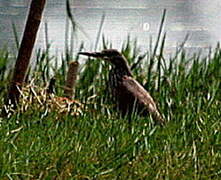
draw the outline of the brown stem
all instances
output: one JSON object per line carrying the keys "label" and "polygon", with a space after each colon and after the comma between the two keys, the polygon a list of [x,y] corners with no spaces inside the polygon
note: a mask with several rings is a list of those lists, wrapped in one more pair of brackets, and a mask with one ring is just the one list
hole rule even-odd
{"label": "brown stem", "polygon": [[79,64],[77,61],[74,61],[70,62],[68,71],[67,76],[67,78],[64,92],[65,96],[71,99],[74,95],[76,80],[77,79],[77,75]]}
{"label": "brown stem", "polygon": [[9,88],[8,95],[6,103],[8,104],[10,101],[16,108],[16,104],[19,102],[19,98],[20,94],[18,88],[21,89],[26,75],[30,60],[30,59],[34,45],[41,20],[43,11],[45,4],[46,0],[32,0],[30,8],[29,13],[24,32],[23,37],[20,48],[18,54],[15,66],[13,77]]}

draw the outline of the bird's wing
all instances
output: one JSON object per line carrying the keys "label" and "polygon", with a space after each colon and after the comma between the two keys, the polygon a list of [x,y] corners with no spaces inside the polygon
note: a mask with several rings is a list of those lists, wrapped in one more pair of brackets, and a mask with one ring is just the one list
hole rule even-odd
{"label": "bird's wing", "polygon": [[156,109],[156,105],[153,99],[150,95],[136,80],[131,77],[127,76],[124,76],[123,79],[122,83],[123,85],[129,93],[138,99],[140,103],[141,103],[146,106],[150,106],[148,107],[152,110],[154,110]]}
{"label": "bird's wing", "polygon": [[160,114],[154,101],[150,94],[134,79],[133,78],[128,76],[124,76],[122,80],[122,84],[123,86],[126,90],[128,92],[137,99],[138,103],[143,104],[147,109],[153,116],[153,118],[161,122],[159,123],[163,123],[164,121]]}

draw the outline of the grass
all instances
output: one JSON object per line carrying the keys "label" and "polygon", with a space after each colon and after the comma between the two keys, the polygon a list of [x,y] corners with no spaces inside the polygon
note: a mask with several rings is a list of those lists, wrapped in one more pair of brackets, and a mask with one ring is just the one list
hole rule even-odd
{"label": "grass", "polygon": [[[24,106],[28,108],[24,111],[18,110],[9,118],[0,118],[0,179],[220,179],[221,173],[221,64],[221,49],[218,45],[206,58],[199,55],[187,56],[184,49],[180,47],[172,58],[164,58],[164,44],[166,36],[162,37],[160,29],[157,44],[146,53],[147,55],[141,61],[137,60],[142,56],[135,42],[128,39],[122,48],[122,52],[127,58],[131,65],[138,63],[133,70],[134,76],[150,91],[167,120],[166,126],[162,128],[154,125],[150,117],[141,117],[137,116],[133,118],[131,131],[128,130],[127,118],[121,118],[118,113],[114,111],[108,99],[105,83],[108,77],[109,65],[97,60],[89,60],[81,67],[76,92],[76,99],[87,105],[87,109],[82,109],[81,116],[73,116],[68,113],[62,114],[53,108],[47,113],[48,106],[47,102],[39,107],[35,100],[30,104],[22,104],[18,107]],[[24,90],[29,85],[31,80],[36,79],[34,83],[36,91],[47,84],[52,75],[56,77],[56,96],[63,96],[63,89],[68,63],[73,55],[67,49],[61,59],[61,65],[51,63],[59,60],[50,54],[50,46],[46,46],[46,50],[38,50],[36,58],[36,66],[30,69]],[[0,76],[1,80],[0,87],[0,100],[3,106],[8,80],[11,75],[11,71],[7,63],[10,58],[8,50],[4,49],[0,53]],[[103,47],[107,48],[112,45],[106,43],[103,36]],[[26,92],[27,96],[32,96]]]}
{"label": "grass", "polygon": [[[89,105],[89,111],[85,112],[80,116],[74,117],[68,114],[62,115],[53,110],[44,117],[44,111],[34,104],[25,111],[16,113],[8,119],[1,119],[0,126],[0,179],[50,179],[54,178],[61,179],[176,179],[219,179],[221,171],[221,109],[220,81],[221,73],[220,67],[221,63],[221,50],[218,46],[212,56],[202,59],[198,56],[187,58],[184,50],[174,59],[166,59],[165,65],[160,66],[162,75],[158,77],[158,69],[152,69],[149,90],[157,101],[168,122],[164,128],[154,126],[150,118],[134,117],[132,131],[128,131],[127,119],[120,118],[117,113],[113,111],[107,100],[104,85],[107,75],[108,65],[95,60],[86,62],[80,73],[76,98],[83,102],[88,101],[88,97],[94,95]],[[143,63],[142,68],[134,69],[135,75],[140,82],[145,84],[148,73],[146,68],[150,62],[147,58]],[[132,63],[133,51],[127,49],[132,49],[129,44],[122,50]],[[62,70],[58,69],[55,76],[62,81]],[[4,91],[1,91],[1,103],[5,92],[4,85],[2,84]],[[40,68],[37,75],[42,75],[44,71]],[[0,59],[8,58],[4,52]],[[159,63],[157,55],[154,59],[154,63]],[[36,84],[41,85],[45,83],[37,80]],[[57,90],[62,96],[62,91]]]}

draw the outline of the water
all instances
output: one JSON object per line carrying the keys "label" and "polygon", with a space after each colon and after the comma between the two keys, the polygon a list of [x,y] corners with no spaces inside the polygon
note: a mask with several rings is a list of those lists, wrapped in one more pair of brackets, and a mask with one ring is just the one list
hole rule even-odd
{"label": "water", "polygon": [[[74,39],[76,52],[80,44],[83,40],[86,50],[93,50],[94,45],[102,15],[105,14],[105,19],[102,33],[108,41],[111,41],[114,48],[120,48],[130,33],[131,39],[137,38],[138,44],[143,52],[149,48],[150,36],[156,41],[156,38],[163,10],[167,8],[167,14],[164,29],[167,34],[165,53],[170,54],[174,52],[178,44],[181,44],[187,34],[189,34],[189,38],[185,46],[190,52],[196,52],[202,49],[205,53],[210,46],[215,46],[217,42],[221,40],[221,35],[220,31],[221,27],[221,0],[167,0],[111,0],[107,1],[103,0],[70,0],[72,11],[76,20],[80,27],[77,32],[77,38]],[[65,5],[65,1],[55,0],[48,0],[47,6],[44,13],[44,17],[38,37],[36,47],[45,47],[45,35],[44,30],[46,21],[48,25],[49,41],[52,44],[52,51],[59,53],[64,52],[66,20]],[[11,24],[13,21],[16,25],[19,37],[21,36],[24,26],[29,4],[29,0],[0,0],[0,47],[7,45],[13,48],[15,45]],[[81,32],[82,28],[87,35]],[[98,49],[102,47],[100,42]]]}

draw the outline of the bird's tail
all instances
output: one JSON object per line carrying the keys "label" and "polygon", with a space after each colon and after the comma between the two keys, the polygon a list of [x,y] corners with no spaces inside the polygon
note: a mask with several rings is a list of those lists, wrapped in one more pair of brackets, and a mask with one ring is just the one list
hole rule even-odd
{"label": "bird's tail", "polygon": [[152,111],[151,114],[154,120],[162,126],[166,125],[165,124],[165,120],[159,112],[160,111],[155,110],[157,111]]}

